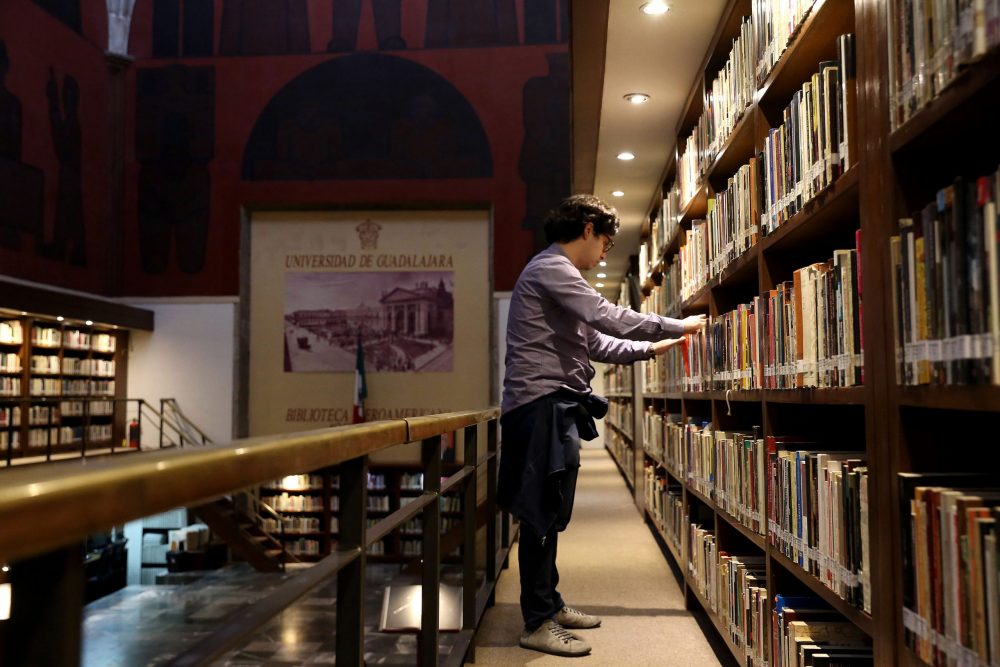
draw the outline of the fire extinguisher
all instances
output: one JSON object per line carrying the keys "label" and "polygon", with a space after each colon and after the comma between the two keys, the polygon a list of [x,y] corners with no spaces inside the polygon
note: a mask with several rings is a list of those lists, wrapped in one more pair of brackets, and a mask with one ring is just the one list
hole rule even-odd
{"label": "fire extinguisher", "polygon": [[130,448],[138,449],[140,445],[140,425],[137,419],[133,417],[128,427],[128,442]]}

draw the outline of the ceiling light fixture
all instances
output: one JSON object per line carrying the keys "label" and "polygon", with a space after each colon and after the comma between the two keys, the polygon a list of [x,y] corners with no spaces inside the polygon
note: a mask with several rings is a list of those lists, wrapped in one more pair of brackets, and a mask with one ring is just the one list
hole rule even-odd
{"label": "ceiling light fixture", "polygon": [[89,320],[86,320],[85,324],[88,326],[92,326],[93,325],[93,321]]}
{"label": "ceiling light fixture", "polygon": [[599,282],[594,285],[598,288],[602,288],[606,285],[604,284],[605,283]]}
{"label": "ceiling light fixture", "polygon": [[635,159],[635,154],[629,151],[623,151],[617,155],[617,159],[624,161],[629,161]]}
{"label": "ceiling light fixture", "polygon": [[596,276],[597,278],[602,279],[607,278],[607,274],[602,272],[601,273],[597,273]]}
{"label": "ceiling light fixture", "polygon": [[59,316],[55,319],[60,322],[64,321],[64,317],[63,316]]}
{"label": "ceiling light fixture", "polygon": [[601,267],[605,267],[607,266],[607,262],[602,260],[602,261],[598,262]]}
{"label": "ceiling light fixture", "polygon": [[650,99],[650,95],[643,93],[629,93],[623,96],[623,98],[630,103],[634,105],[639,105],[644,103]]}
{"label": "ceiling light fixture", "polygon": [[663,15],[668,11],[669,7],[661,0],[653,0],[646,3],[641,6],[641,10],[648,15]]}
{"label": "ceiling light fixture", "polygon": [[614,197],[620,197],[624,196],[624,192],[620,190],[616,190],[611,193]]}

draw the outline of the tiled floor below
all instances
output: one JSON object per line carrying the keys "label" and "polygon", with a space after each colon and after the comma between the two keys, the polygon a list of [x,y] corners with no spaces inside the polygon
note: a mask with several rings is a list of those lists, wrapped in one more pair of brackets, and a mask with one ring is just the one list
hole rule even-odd
{"label": "tiled floor below", "polygon": [[[294,572],[283,574],[258,573],[242,564],[214,572],[195,582],[182,586],[131,586],[85,607],[83,667],[131,667],[164,665],[196,640],[204,636],[232,613],[263,598]],[[336,579],[332,580],[269,622],[243,646],[214,664],[235,667],[282,667],[335,664]],[[416,641],[415,635],[377,632],[385,584],[419,584],[417,576],[401,573],[398,565],[372,565],[368,568],[366,590],[366,665],[415,665]],[[453,635],[442,633],[443,652],[450,650]],[[442,579],[451,584],[456,574],[448,573]]]}

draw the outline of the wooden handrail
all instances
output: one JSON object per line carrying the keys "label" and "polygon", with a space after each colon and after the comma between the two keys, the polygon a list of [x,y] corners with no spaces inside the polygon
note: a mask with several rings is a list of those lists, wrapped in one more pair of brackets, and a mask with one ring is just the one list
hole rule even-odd
{"label": "wooden handrail", "polygon": [[435,415],[410,418],[405,419],[407,424],[409,441],[414,442],[457,430],[483,422],[499,418],[500,414],[499,407],[481,410],[446,413]]}
{"label": "wooden handrail", "polygon": [[176,507],[200,504],[234,491],[288,475],[323,468],[401,444],[421,440],[499,417],[498,408],[397,420],[391,420],[275,436],[264,436],[202,447],[156,451],[122,459],[63,463],[0,472],[0,562],[11,562],[84,540],[88,534]]}

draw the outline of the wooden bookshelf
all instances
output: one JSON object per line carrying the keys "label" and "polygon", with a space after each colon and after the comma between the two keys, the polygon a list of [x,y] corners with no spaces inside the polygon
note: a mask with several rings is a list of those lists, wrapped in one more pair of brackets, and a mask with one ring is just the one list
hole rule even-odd
{"label": "wooden bookshelf", "polygon": [[[695,196],[680,206],[678,232],[666,240],[655,267],[660,272],[676,258],[691,221],[705,217],[709,200],[751,156],[761,153],[767,132],[781,123],[781,112],[822,61],[836,59],[838,35],[855,33],[857,112],[852,161],[842,174],[769,234],[765,235],[681,304],[682,313],[720,315],[790,279],[794,270],[832,257],[835,250],[855,247],[855,233],[860,229],[865,386],[827,388],[688,391],[648,393],[634,392],[634,414],[641,415],[648,406],[692,420],[710,420],[716,429],[747,432],[756,425],[764,436],[794,434],[818,441],[830,434],[864,452],[869,475],[868,526],[870,549],[871,614],[844,599],[721,508],[636,443],[635,455],[682,485],[685,508],[701,505],[713,512],[717,538],[735,541],[735,547],[759,550],[766,556],[768,594],[811,592],[873,640],[874,664],[928,667],[905,645],[902,621],[901,522],[897,473],[1000,468],[1000,453],[983,439],[1000,416],[1000,386],[896,386],[889,239],[898,232],[898,219],[909,216],[956,177],[970,178],[996,170],[1000,155],[1000,47],[967,66],[933,99],[896,130],[891,127],[889,35],[892,29],[889,0],[816,0],[775,64],[703,173]],[[704,96],[722,63],[750,3],[729,1],[684,106],[673,142],[682,150],[704,109]],[[708,617],[737,660],[745,664],[743,652],[734,646],[727,631],[710,612]],[[684,554],[666,550],[689,580]],[[670,544],[651,515],[643,509],[658,537]],[[688,580],[692,598],[707,609],[706,602]],[[663,171],[668,180],[676,170],[676,149],[672,169]],[[664,180],[659,192],[668,192],[672,184]]]}

